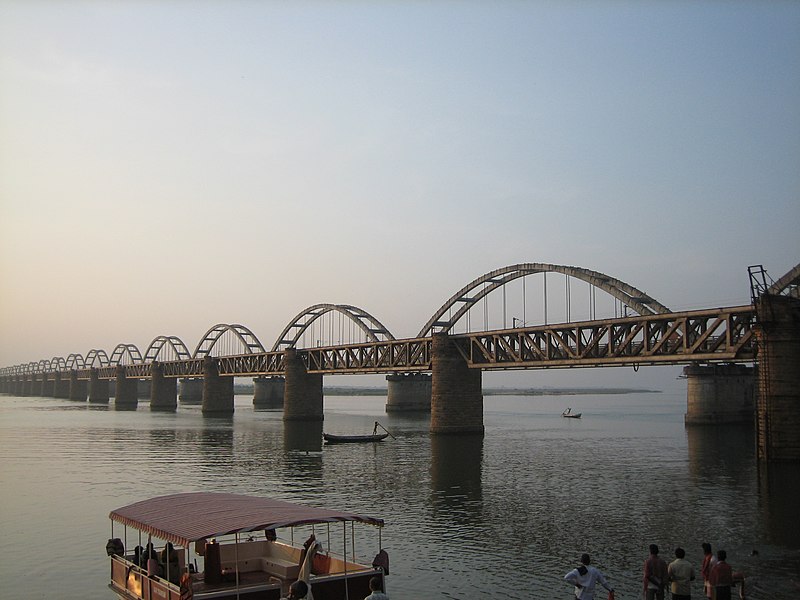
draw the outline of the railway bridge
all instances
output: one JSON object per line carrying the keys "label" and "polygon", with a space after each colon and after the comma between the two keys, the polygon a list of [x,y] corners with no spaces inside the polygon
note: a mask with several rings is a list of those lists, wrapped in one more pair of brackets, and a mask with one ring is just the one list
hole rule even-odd
{"label": "railway bridge", "polygon": [[[284,420],[323,420],[323,375],[344,374],[386,374],[389,385],[387,410],[431,410],[431,434],[483,433],[482,371],[656,365],[682,365],[689,381],[687,423],[718,422],[733,413],[728,406],[739,403],[753,420],[752,404],[735,400],[747,396],[757,370],[756,419],[760,457],[770,460],[800,460],[800,296],[800,264],[773,283],[762,268],[750,267],[751,305],[675,312],[637,288],[608,275],[584,268],[540,263],[522,263],[498,269],[477,278],[452,295],[412,338],[397,338],[376,318],[361,308],[345,304],[316,304],[297,313],[268,350],[248,327],[238,324],[217,324],[206,331],[192,352],[178,336],[159,335],[141,352],[135,344],[121,343],[109,354],[100,349],[0,368],[0,393],[62,397],[82,401],[109,403],[112,384],[115,406],[136,406],[139,380],[149,380],[151,410],[176,410],[180,378],[182,402],[200,401],[204,414],[232,413],[234,377],[255,377],[255,405],[283,405]],[[529,316],[527,280],[538,276],[543,294],[535,324]],[[583,318],[575,319],[575,285],[588,289]],[[560,311],[553,310],[553,275],[564,278]],[[607,315],[598,316],[597,292],[606,298]],[[498,325],[493,327],[489,318],[490,295],[494,302]],[[513,285],[522,300],[508,300]]]}

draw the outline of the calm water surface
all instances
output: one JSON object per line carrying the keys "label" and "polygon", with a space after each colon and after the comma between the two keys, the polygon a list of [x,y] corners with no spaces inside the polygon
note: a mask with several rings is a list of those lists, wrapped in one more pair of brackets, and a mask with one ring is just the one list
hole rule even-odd
{"label": "calm water surface", "polygon": [[[181,406],[176,413],[151,412],[146,401],[131,411],[54,399],[0,397],[0,598],[114,599],[107,587],[108,567],[105,545],[110,533],[109,510],[155,495],[198,490],[229,491],[270,496],[315,505],[350,509],[386,519],[383,540],[392,560],[388,588],[392,600],[424,598],[575,598],[561,578],[587,550],[617,589],[617,599],[640,598],[640,569],[650,543],[658,543],[666,559],[679,544],[699,570],[701,541],[727,550],[730,564],[749,575],[748,599],[797,598],[800,590],[800,528],[797,508],[800,466],[757,468],[750,428],[684,428],[685,389],[674,393],[582,396],[486,396],[484,437],[430,437],[428,416],[385,415],[385,397],[326,397],[324,430],[337,433],[365,433],[377,418],[398,438],[375,445],[322,446],[322,425],[283,424],[281,412],[253,410],[250,397],[238,396],[233,418],[203,418],[198,406]],[[584,414],[581,420],[561,419],[559,414],[568,405]],[[362,552],[371,558],[377,540]]]}

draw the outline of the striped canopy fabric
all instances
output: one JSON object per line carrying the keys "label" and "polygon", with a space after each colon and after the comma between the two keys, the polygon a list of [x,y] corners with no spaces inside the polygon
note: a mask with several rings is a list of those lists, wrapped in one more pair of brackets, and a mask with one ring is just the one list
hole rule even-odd
{"label": "striped canopy fabric", "polygon": [[384,520],[353,513],[305,506],[277,500],[230,493],[195,492],[161,496],[131,504],[112,511],[109,516],[113,520],[161,539],[185,546],[195,541],[230,534],[301,525],[348,521],[355,521],[382,527]]}

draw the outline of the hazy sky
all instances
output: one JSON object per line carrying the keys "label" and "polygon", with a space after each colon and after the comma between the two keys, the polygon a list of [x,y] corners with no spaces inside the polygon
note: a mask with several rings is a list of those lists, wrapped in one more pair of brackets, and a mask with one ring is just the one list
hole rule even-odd
{"label": "hazy sky", "polygon": [[[242,2],[0,1],[0,367],[134,342],[143,350],[156,335],[178,335],[191,347],[215,323],[243,323],[269,347],[296,312],[318,302],[355,304],[377,316],[398,337],[412,337],[445,300],[469,281],[493,269],[526,261],[587,267],[623,279],[676,310],[748,303],[747,265],[763,264],[775,279],[800,261],[800,2]],[[608,383],[623,369],[549,375],[516,373],[492,382]],[[659,368],[654,380],[674,379],[675,368]],[[638,381],[624,369],[624,383]]]}

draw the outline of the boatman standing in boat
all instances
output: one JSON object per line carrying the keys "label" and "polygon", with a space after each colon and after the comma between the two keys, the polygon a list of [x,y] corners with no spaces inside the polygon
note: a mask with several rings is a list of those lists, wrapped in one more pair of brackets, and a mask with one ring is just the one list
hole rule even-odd
{"label": "boatman standing in boat", "polygon": [[600,570],[590,565],[590,558],[589,554],[582,554],[580,561],[582,564],[565,575],[564,580],[575,586],[575,595],[578,600],[594,600],[595,588],[598,582],[607,590],[613,593],[613,589],[608,583]]}

